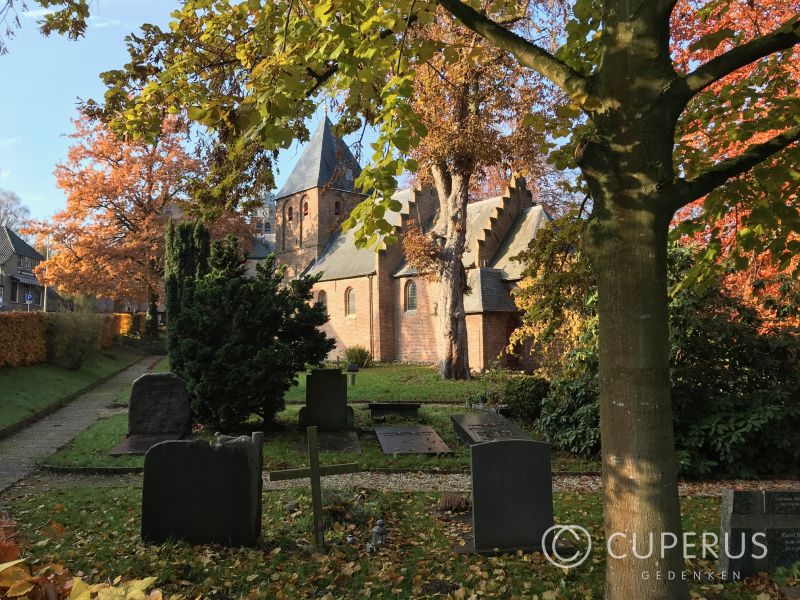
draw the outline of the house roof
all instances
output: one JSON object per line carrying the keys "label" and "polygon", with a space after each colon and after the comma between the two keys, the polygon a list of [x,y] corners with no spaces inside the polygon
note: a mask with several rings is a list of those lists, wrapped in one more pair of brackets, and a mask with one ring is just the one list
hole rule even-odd
{"label": "house roof", "polygon": [[12,230],[5,226],[0,226],[0,264],[5,262],[14,254],[29,257],[38,260],[44,260],[44,257],[20,237]]}
{"label": "house roof", "polygon": [[361,172],[360,166],[346,144],[332,132],[333,124],[326,114],[322,122],[309,141],[289,177],[274,198],[279,199],[299,192],[318,187],[329,186],[336,189],[350,192],[354,190],[354,181]]}
{"label": "house roof", "polygon": [[[376,253],[373,249],[365,248],[357,248],[355,242],[355,230],[351,229],[345,232],[338,231],[331,240],[323,253],[309,268],[307,273],[311,275],[322,274],[321,280],[326,281],[369,275],[376,272]],[[410,203],[414,198],[414,189],[405,189],[396,191],[392,198],[401,202],[402,207],[399,212],[387,212],[385,218],[392,226],[400,226],[403,212],[408,213]]]}
{"label": "house roof", "polygon": [[470,290],[464,297],[464,308],[466,314],[492,312],[517,312],[518,310],[511,297],[509,283],[503,280],[503,274],[501,270],[482,267],[467,270],[467,282]]}
{"label": "house roof", "polygon": [[505,279],[516,280],[521,278],[524,267],[521,262],[510,260],[527,249],[529,244],[541,227],[552,219],[542,207],[537,205],[532,207],[525,208],[517,218],[489,264],[491,268],[501,270]]}

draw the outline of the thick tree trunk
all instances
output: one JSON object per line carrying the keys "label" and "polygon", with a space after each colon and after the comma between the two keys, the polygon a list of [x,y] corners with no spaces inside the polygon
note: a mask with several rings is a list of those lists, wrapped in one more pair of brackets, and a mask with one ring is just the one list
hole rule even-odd
{"label": "thick tree trunk", "polygon": [[470,379],[464,294],[467,288],[465,271],[462,260],[466,239],[466,210],[469,188],[469,173],[447,174],[444,168],[434,168],[434,176],[440,200],[439,216],[435,230],[441,245],[437,267],[437,276],[439,285],[438,300],[438,351],[440,376],[444,379]]}
{"label": "thick tree trunk", "polygon": [[[688,589],[681,576],[684,565],[670,394],[667,279],[667,236],[669,217],[644,210],[630,210],[617,207],[605,212],[606,218],[601,218],[590,226],[587,248],[592,259],[599,286],[600,348],[599,360],[600,409],[606,540],[612,540],[607,558],[606,600],[651,600],[688,598]],[[638,555],[646,556],[652,535],[654,552],[647,558],[636,558],[632,550],[635,535]],[[671,547],[662,557],[662,545]]]}

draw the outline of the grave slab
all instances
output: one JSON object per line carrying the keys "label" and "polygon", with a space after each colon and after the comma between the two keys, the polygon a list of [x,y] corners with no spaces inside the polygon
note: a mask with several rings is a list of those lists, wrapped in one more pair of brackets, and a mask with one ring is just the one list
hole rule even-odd
{"label": "grave slab", "polygon": [[416,418],[418,415],[418,411],[422,403],[406,402],[371,402],[368,405],[372,419],[393,415],[406,418]]}
{"label": "grave slab", "polygon": [[145,456],[142,501],[141,537],[144,541],[162,544],[168,540],[182,540],[192,544],[220,544],[228,546],[254,546],[260,534],[261,526],[262,457],[263,433],[257,432],[250,437],[246,436],[211,444],[205,441],[170,441],[159,444],[150,449]]}
{"label": "grave slab", "polygon": [[482,412],[457,415],[450,415],[456,435],[466,444],[470,445],[500,440],[531,440],[530,435],[503,416],[495,413]]}
{"label": "grave slab", "polygon": [[[719,568],[720,574],[730,579],[735,572],[742,578],[753,576],[760,572],[770,572],[779,567],[788,567],[800,560],[800,489],[789,491],[750,491],[724,490],[722,507]],[[729,541],[725,545],[726,535]],[[760,545],[766,546],[766,552]]]}
{"label": "grave slab", "polygon": [[553,524],[552,475],[550,446],[546,443],[529,440],[502,440],[471,445],[470,449],[472,478],[473,526],[472,548],[479,553],[529,552],[541,550],[542,537]]}
{"label": "grave slab", "polygon": [[384,454],[448,454],[452,452],[436,431],[429,427],[421,426],[419,427],[376,427],[375,431],[382,448]]}

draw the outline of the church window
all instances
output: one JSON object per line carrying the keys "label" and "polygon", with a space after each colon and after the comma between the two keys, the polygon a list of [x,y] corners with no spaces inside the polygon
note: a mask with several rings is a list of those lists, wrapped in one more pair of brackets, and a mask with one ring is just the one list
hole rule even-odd
{"label": "church window", "polygon": [[325,309],[326,315],[327,313],[327,296],[326,292],[323,290],[319,292],[318,297],[318,303],[322,305]]}
{"label": "church window", "polygon": [[289,206],[291,207],[288,207],[287,216],[287,218],[289,222],[293,221],[293,207]]}
{"label": "church window", "polygon": [[415,282],[409,281],[405,287],[405,312],[416,311],[417,307],[417,287]]}
{"label": "church window", "polygon": [[270,222],[266,222],[264,225],[264,232],[267,233],[271,233],[271,224]]}
{"label": "church window", "polygon": [[345,295],[345,310],[346,316],[353,316],[356,314],[355,291],[353,288],[347,288]]}
{"label": "church window", "polygon": [[308,215],[309,207],[308,202],[306,201],[303,206],[303,215],[306,216]]}
{"label": "church window", "polygon": [[335,201],[334,206],[334,215],[340,215],[341,213],[341,204],[339,201]]}

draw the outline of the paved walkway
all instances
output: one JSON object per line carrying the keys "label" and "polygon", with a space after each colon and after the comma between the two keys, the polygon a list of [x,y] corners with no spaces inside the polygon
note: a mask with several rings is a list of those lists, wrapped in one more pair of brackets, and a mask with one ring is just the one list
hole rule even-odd
{"label": "paved walkway", "polygon": [[0,441],[0,493],[35,470],[39,462],[69,442],[78,434],[99,418],[112,412],[106,407],[117,399],[121,390],[130,385],[136,378],[152,369],[161,357],[155,356],[147,356],[133,365],[92,390],[80,396],[67,405],[8,438]]}

